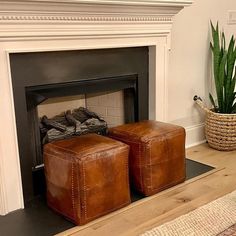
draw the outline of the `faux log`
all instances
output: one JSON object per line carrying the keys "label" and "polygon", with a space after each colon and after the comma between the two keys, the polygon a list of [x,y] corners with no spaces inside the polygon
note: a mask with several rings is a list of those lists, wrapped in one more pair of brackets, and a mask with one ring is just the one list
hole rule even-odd
{"label": "faux log", "polygon": [[104,135],[107,133],[107,123],[100,117],[96,113],[92,112],[85,108],[81,107],[72,111],[69,110],[61,114],[49,119],[47,116],[43,116],[40,120],[40,125],[39,125],[41,136],[41,140],[42,144],[44,144],[57,140],[69,138],[73,136],[83,135],[89,133],[96,133]]}

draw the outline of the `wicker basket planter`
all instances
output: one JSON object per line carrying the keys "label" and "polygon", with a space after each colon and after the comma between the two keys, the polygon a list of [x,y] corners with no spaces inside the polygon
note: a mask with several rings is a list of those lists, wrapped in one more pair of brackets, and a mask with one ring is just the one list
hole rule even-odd
{"label": "wicker basket planter", "polygon": [[196,103],[206,112],[205,129],[205,133],[209,146],[215,149],[222,151],[229,151],[236,150],[236,114],[223,114],[214,112],[206,107],[202,102],[201,100],[196,100]]}

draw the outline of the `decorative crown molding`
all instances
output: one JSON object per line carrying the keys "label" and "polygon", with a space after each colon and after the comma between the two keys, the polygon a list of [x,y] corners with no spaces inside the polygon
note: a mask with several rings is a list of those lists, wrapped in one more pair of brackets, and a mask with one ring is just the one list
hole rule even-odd
{"label": "decorative crown molding", "polygon": [[18,0],[20,1],[12,0],[0,0],[0,24],[7,23],[12,21],[26,23],[26,21],[32,22],[39,21],[39,23],[43,21],[57,22],[62,21],[71,21],[75,22],[86,21],[109,21],[118,22],[122,21],[126,22],[144,21],[151,22],[155,21],[160,22],[170,22],[173,16],[179,12],[182,8],[191,4],[192,0],[139,0],[141,1],[133,0],[64,0]]}
{"label": "decorative crown molding", "polygon": [[6,22],[10,21],[19,22],[25,23],[23,22],[38,22],[36,21],[43,22],[55,22],[66,21],[77,23],[86,21],[90,22],[93,21],[98,22],[96,21],[105,22],[155,22],[164,23],[168,22],[172,22],[172,16],[98,16],[79,16],[51,15],[36,15],[28,14],[30,15],[9,14],[1,14],[0,17],[0,22]]}

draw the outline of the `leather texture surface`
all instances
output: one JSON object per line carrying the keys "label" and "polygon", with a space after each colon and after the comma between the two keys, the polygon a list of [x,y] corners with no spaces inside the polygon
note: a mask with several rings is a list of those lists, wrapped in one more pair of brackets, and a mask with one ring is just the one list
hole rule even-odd
{"label": "leather texture surface", "polygon": [[131,185],[138,191],[144,195],[149,196],[167,188],[182,182],[185,180],[185,130],[183,127],[156,121],[143,121],[141,122],[123,125],[109,129],[109,136],[114,139],[124,142],[130,146],[129,165]]}
{"label": "leather texture surface", "polygon": [[69,219],[76,224],[81,225],[93,220],[99,217],[129,204],[130,202],[130,196],[128,170],[128,164],[129,146],[118,141],[109,138],[94,134],[88,134],[74,138],[51,143],[44,145],[44,154],[45,172],[47,187],[47,201],[49,206]]}

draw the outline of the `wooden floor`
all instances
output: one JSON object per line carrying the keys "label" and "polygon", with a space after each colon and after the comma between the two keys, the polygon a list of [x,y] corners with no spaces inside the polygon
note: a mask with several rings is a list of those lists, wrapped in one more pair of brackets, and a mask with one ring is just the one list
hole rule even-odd
{"label": "wooden floor", "polygon": [[131,205],[116,212],[99,219],[86,225],[87,226],[76,227],[60,234],[60,236],[70,235],[71,236],[118,236],[116,235],[129,236],[138,235],[148,230],[189,212],[236,189],[236,151],[232,152],[221,152],[211,149],[205,144],[188,149],[187,151],[187,155],[189,159],[195,160],[216,167],[216,169],[202,176],[190,180],[182,184],[153,196],[132,204]]}

